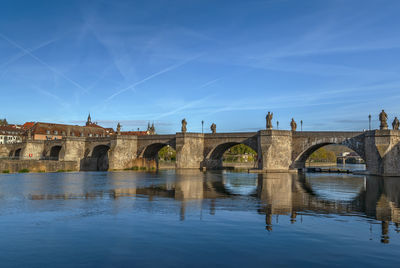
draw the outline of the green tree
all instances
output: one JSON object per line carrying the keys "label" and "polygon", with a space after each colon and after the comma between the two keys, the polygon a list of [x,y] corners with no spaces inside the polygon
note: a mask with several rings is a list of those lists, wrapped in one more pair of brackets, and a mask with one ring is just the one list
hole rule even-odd
{"label": "green tree", "polygon": [[176,152],[172,147],[168,146],[164,146],[159,152],[158,154],[158,158],[161,160],[166,161],[175,161],[176,159]]}
{"label": "green tree", "polygon": [[251,148],[243,144],[239,144],[232,147],[225,152],[223,156],[223,160],[227,162],[254,162],[256,158],[257,153]]}
{"label": "green tree", "polygon": [[329,162],[336,163],[336,156],[334,152],[330,151],[323,147],[319,149],[312,153],[308,159],[311,162]]}

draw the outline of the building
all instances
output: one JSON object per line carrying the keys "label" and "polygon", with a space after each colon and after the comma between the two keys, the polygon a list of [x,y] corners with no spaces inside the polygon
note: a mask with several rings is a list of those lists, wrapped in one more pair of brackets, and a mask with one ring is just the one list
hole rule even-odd
{"label": "building", "polygon": [[25,134],[25,130],[20,127],[16,125],[1,125],[0,128],[0,144],[7,144],[18,143],[22,142],[23,138]]}
{"label": "building", "polygon": [[27,131],[31,131],[32,139],[37,140],[52,140],[61,139],[67,136],[86,137],[108,137],[113,134],[106,129],[101,127],[71,125],[50,123],[38,122],[32,127]]}
{"label": "building", "polygon": [[[27,137],[29,132],[33,140],[50,140],[61,139],[67,136],[84,137],[109,137],[118,134],[113,128],[105,128],[101,126],[96,122],[92,122],[90,113],[84,126],[61,124],[50,123],[40,122],[26,122],[24,125],[20,126],[21,131],[23,131]],[[119,135],[128,135],[137,136],[150,135],[155,134],[155,130],[154,123],[150,126],[150,122],[146,131],[121,131]]]}

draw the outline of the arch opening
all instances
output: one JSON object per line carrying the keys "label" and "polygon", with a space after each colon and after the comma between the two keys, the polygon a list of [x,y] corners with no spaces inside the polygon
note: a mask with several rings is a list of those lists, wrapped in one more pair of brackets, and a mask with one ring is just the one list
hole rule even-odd
{"label": "arch opening", "polygon": [[206,161],[206,168],[211,169],[248,169],[255,168],[257,164],[257,148],[253,148],[245,144],[237,142],[231,142],[227,143],[221,144],[213,149]]}
{"label": "arch opening", "polygon": [[21,153],[22,149],[20,148],[16,150],[15,149],[14,156],[13,158],[16,159],[20,159],[21,155]]}
{"label": "arch opening", "polygon": [[295,162],[298,168],[312,167],[310,168],[333,168],[349,170],[349,171],[356,170],[366,170],[365,160],[354,150],[345,145],[341,144],[329,143],[320,143],[312,146],[306,150],[299,156]]}
{"label": "arch opening", "polygon": [[146,147],[142,153],[142,157],[143,161],[136,164],[141,167],[144,166],[148,168],[158,168],[156,169],[165,168],[175,168],[176,156],[176,152],[174,148],[168,144],[162,143],[156,143],[150,145]]}
{"label": "arch opening", "polygon": [[59,158],[60,152],[62,148],[62,146],[52,146],[50,150],[50,154],[49,159],[52,160],[57,160],[58,162]]}
{"label": "arch opening", "polygon": [[108,152],[110,148],[109,146],[105,145],[99,145],[95,147],[94,146],[90,160],[90,169],[88,170],[101,171],[107,171],[109,168],[109,161]]}

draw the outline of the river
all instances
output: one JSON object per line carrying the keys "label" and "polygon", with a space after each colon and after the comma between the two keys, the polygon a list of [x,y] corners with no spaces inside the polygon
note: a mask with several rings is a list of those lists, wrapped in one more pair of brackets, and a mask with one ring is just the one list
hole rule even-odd
{"label": "river", "polygon": [[41,267],[46,266],[69,267],[160,267],[199,267],[214,266],[224,267],[279,266],[287,267],[360,266],[391,267],[399,265],[398,254],[400,250],[400,178],[389,178],[352,175],[316,174],[252,174],[223,171],[219,172],[209,172],[164,170],[156,173],[136,172],[98,172],[15,174],[0,174],[0,256],[2,267]]}

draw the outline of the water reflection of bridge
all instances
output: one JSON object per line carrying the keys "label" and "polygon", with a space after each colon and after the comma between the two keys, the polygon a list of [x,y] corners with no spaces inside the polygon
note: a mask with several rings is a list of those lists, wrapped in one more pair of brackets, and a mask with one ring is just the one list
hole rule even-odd
{"label": "water reflection of bridge", "polygon": [[[358,193],[350,200],[343,200],[327,199],[315,190],[307,177],[295,174],[284,173],[262,174],[257,175],[238,173],[236,183],[237,188],[243,187],[243,181],[248,182],[248,192],[244,194],[236,192],[231,179],[223,173],[203,173],[196,171],[183,171],[174,173],[171,177],[166,176],[165,180],[160,180],[156,174],[140,173],[109,173],[107,178],[108,188],[96,190],[89,180],[81,180],[81,184],[70,184],[67,177],[64,183],[58,180],[59,188],[57,192],[50,191],[46,194],[46,182],[42,183],[44,187],[36,187],[36,190],[28,191],[31,200],[56,199],[116,199],[135,196],[155,200],[166,198],[178,201],[180,207],[179,211],[181,220],[184,220],[187,207],[196,204],[200,204],[201,209],[208,206],[209,214],[215,214],[218,207],[224,200],[246,198],[246,202],[251,202],[251,206],[239,206],[244,202],[229,202],[228,209],[251,211],[252,210],[265,215],[266,228],[269,232],[273,230],[273,216],[284,215],[290,216],[291,223],[296,223],[298,215],[319,214],[330,214],[364,216],[381,221],[382,227],[382,243],[389,243],[389,228],[390,222],[395,223],[398,232],[400,221],[400,181],[395,178],[370,177],[363,179],[359,176]],[[138,174],[154,176],[154,180],[147,178],[146,180],[132,179],[129,175]],[[54,183],[50,187],[54,187]]]}

